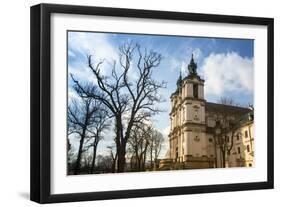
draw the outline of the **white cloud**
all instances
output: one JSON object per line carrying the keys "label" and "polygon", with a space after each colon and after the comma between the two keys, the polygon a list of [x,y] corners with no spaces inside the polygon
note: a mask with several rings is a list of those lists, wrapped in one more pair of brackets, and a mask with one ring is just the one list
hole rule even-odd
{"label": "white cloud", "polygon": [[71,88],[68,88],[68,99],[69,103],[71,100],[75,100],[79,101],[80,99],[79,95]]}
{"label": "white cloud", "polygon": [[180,69],[180,61],[176,59],[177,58],[171,56],[168,56],[164,58],[168,60],[169,67],[172,72],[174,72]]}
{"label": "white cloud", "polygon": [[111,59],[115,59],[119,56],[116,50],[110,43],[108,39],[106,34],[100,33],[96,33],[76,32],[71,32],[69,35],[69,44],[70,48],[74,49],[82,54],[82,55],[93,54],[95,55],[96,59],[102,59],[106,58]]}
{"label": "white cloud", "polygon": [[106,59],[108,61],[103,64],[103,66],[101,72],[104,75],[108,74],[112,66],[111,64],[114,60],[118,60],[118,53],[117,48],[113,47],[113,46],[110,42],[107,35],[102,33],[97,33],[77,32],[70,32],[69,35],[68,41],[69,45],[69,51],[73,52],[80,53],[80,55],[85,56],[85,60],[83,62],[80,58],[76,60],[82,62],[79,64],[83,65],[87,65],[86,59],[87,55],[93,55],[93,60],[92,58],[93,63],[96,63],[102,60]]}
{"label": "white cloud", "polygon": [[131,64],[131,68],[132,69],[128,70],[128,76],[131,81],[135,81],[138,80],[139,76],[139,73],[137,71],[139,70],[135,67],[137,67],[133,59],[130,64]]}
{"label": "white cloud", "polygon": [[164,135],[162,136],[168,137],[168,135],[170,131],[170,125],[166,127],[160,130],[160,132]]}
{"label": "white cloud", "polygon": [[202,52],[200,48],[194,48],[196,49],[190,48],[190,51],[193,55],[196,62],[202,57]]}
{"label": "white cloud", "polygon": [[241,57],[240,55],[234,52],[228,52],[230,53],[211,54],[206,58],[204,59],[202,68],[202,72],[205,79],[205,95],[211,95],[222,96],[226,93],[233,92],[253,92],[253,79],[254,65],[253,58]]}
{"label": "white cloud", "polygon": [[172,72],[181,71],[183,75],[184,76],[188,74],[188,65],[190,61],[191,55],[193,54],[195,61],[198,62],[202,57],[202,52],[200,48],[196,48],[188,47],[185,49],[184,49],[186,52],[183,60],[178,59],[173,56],[169,56],[169,66]]}
{"label": "white cloud", "polygon": [[181,70],[182,75],[184,76],[188,75],[187,74],[188,63],[184,61],[182,61],[180,70]]}
{"label": "white cloud", "polygon": [[70,50],[68,50],[68,56],[75,58],[76,56],[74,52]]}
{"label": "white cloud", "polygon": [[[94,77],[87,65],[87,55],[93,55],[92,58],[93,63],[96,64],[100,61],[105,60],[101,66],[101,75],[111,76],[114,61],[116,61],[116,69],[117,73],[121,73],[121,68],[119,64],[119,51],[118,46],[119,45],[115,46],[110,42],[108,34],[100,33],[74,32],[70,32],[68,40],[69,44],[69,48],[68,52],[69,56],[76,58],[74,63],[70,64],[69,68],[69,72],[77,75],[80,79],[88,81],[92,81],[96,82],[96,80],[93,80]],[[131,65],[132,69],[128,71],[128,75],[130,78],[130,80],[136,80],[138,77],[138,75],[135,63],[132,60]],[[131,39],[127,39],[128,43]],[[78,58],[77,52],[80,56]]]}
{"label": "white cloud", "polygon": [[[97,81],[94,75],[91,71],[90,68],[87,67],[86,64],[84,66],[82,63],[80,67],[75,67],[69,66],[68,68],[68,72],[69,74],[73,74],[73,75],[75,78],[76,79],[84,81],[91,82],[95,84],[97,83]],[[70,77],[69,78],[70,80]]]}
{"label": "white cloud", "polygon": [[169,139],[168,135],[170,131],[170,125],[167,126],[167,127],[160,129],[159,130],[162,134],[164,138],[164,141],[162,145],[161,151],[159,157],[160,158],[165,158],[166,155],[169,149]]}

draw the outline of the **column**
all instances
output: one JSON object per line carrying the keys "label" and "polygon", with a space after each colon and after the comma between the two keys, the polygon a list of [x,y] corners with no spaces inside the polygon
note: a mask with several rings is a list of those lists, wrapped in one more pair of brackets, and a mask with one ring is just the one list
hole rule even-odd
{"label": "column", "polygon": [[[188,145],[187,137],[187,133],[188,132],[184,131],[184,156],[188,154],[188,149],[187,145]],[[184,159],[184,161],[185,161],[185,160]]]}
{"label": "column", "polygon": [[185,108],[184,113],[184,118],[186,122],[187,119],[187,112],[188,108],[187,110],[187,104],[185,104],[184,107]]}
{"label": "column", "polygon": [[204,123],[205,123],[205,106],[201,106],[201,122]]}

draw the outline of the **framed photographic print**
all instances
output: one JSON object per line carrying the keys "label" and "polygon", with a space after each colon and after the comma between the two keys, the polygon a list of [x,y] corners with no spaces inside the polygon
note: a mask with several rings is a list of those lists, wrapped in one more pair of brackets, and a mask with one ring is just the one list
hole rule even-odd
{"label": "framed photographic print", "polygon": [[266,18],[218,15],[110,8],[46,4],[41,4],[31,7],[31,200],[41,203],[61,202],[187,194],[274,188],[273,187],[273,19]]}

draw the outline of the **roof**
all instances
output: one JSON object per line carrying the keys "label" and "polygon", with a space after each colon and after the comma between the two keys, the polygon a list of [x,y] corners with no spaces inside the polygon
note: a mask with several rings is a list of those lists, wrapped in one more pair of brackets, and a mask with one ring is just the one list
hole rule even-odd
{"label": "roof", "polygon": [[245,124],[252,122],[253,122],[254,118],[254,114],[252,110],[251,112],[248,113],[243,115],[243,117],[242,115],[239,121],[240,125]]}
{"label": "roof", "polygon": [[224,113],[232,114],[240,116],[244,115],[252,111],[250,108],[247,108],[238,106],[234,106],[221,104],[209,102],[206,102],[205,107],[206,112]]}

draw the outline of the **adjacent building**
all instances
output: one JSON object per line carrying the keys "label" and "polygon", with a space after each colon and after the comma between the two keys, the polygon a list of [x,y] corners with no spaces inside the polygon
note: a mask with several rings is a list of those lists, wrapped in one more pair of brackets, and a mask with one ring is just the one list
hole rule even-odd
{"label": "adjacent building", "polygon": [[167,162],[171,168],[193,169],[204,168],[227,167],[249,167],[254,165],[254,116],[253,109],[229,105],[226,103],[222,104],[207,102],[204,97],[204,81],[197,73],[197,66],[192,55],[188,68],[188,74],[185,78],[180,74],[177,84],[176,91],[170,96],[172,108],[170,114],[170,126],[169,141],[170,147],[169,154],[169,158],[160,162],[160,169],[167,166]]}

